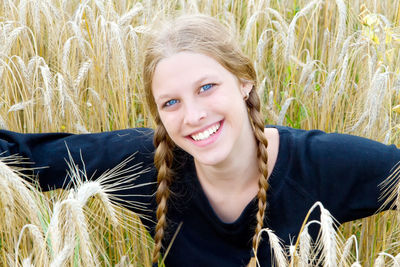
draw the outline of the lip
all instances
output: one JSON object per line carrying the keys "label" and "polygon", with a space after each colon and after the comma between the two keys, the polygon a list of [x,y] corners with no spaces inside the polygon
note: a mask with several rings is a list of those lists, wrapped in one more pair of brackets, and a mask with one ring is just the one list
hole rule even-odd
{"label": "lip", "polygon": [[223,120],[216,122],[202,128],[201,129],[191,133],[186,136],[189,137],[193,135],[195,135],[208,129],[215,125],[217,125],[219,123],[221,124]]}
{"label": "lip", "polygon": [[[187,139],[197,146],[202,147],[203,147],[215,142],[221,134],[224,123],[224,120],[222,120],[215,123],[209,125],[201,129],[186,136]],[[218,130],[212,135],[206,139],[197,141],[193,139],[192,139],[191,135],[194,135],[204,131],[217,124],[218,124],[219,122],[220,126]]]}

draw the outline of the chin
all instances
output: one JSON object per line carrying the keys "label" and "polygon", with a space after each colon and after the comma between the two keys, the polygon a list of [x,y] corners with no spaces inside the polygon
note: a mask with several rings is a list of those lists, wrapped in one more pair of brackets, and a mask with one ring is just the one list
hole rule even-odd
{"label": "chin", "polygon": [[200,155],[192,154],[193,158],[194,156],[195,161],[203,165],[211,166],[215,166],[220,164],[224,162],[225,161],[227,157],[222,153],[207,153],[207,155]]}

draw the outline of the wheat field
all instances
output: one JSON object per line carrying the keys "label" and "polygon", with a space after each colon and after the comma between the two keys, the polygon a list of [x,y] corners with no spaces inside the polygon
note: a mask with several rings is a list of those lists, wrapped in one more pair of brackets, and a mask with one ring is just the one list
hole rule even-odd
{"label": "wheat field", "polygon": [[[134,127],[155,126],[144,106],[141,74],[145,37],[153,22],[161,18],[177,16],[182,13],[199,13],[209,14],[227,22],[234,30],[245,53],[253,60],[258,76],[258,92],[262,100],[265,123],[359,135],[388,144],[400,145],[400,0],[394,0],[252,0],[244,1],[226,0],[156,1],[118,0],[0,0],[0,128],[20,132],[62,132],[83,133],[105,131]],[[137,218],[126,209],[118,207],[112,197],[112,188],[105,188],[103,182],[81,183],[79,171],[75,171],[77,181],[73,190],[44,193],[22,179],[19,171],[6,166],[19,158],[3,158],[0,163],[0,266],[151,266],[151,240],[141,226]],[[325,225],[320,244],[311,248],[307,240],[306,222],[298,243],[285,250],[276,242],[274,249],[278,266],[307,266],[308,259],[322,253],[325,266],[400,266],[399,229],[399,215],[395,212],[386,212],[361,220],[344,224],[335,234],[329,212],[316,202],[321,211],[321,225]],[[274,240],[272,230],[264,230]]]}

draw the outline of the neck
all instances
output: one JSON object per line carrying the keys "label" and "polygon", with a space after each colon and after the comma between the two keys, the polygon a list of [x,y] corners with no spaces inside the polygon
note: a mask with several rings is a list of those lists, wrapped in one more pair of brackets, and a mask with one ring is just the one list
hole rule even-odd
{"label": "neck", "polygon": [[248,188],[248,185],[254,184],[255,181],[258,182],[259,175],[261,175],[258,167],[257,148],[255,137],[251,138],[248,138],[245,145],[241,147],[240,151],[235,151],[224,161],[216,165],[205,165],[195,160],[196,169],[199,180],[203,187],[211,187],[223,191],[230,191],[233,193]]}

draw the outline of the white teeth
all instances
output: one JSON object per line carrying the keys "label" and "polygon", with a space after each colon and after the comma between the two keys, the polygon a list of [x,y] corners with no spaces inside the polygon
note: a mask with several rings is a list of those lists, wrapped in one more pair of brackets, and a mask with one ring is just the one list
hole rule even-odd
{"label": "white teeth", "polygon": [[220,127],[220,123],[217,124],[204,131],[194,135],[191,135],[192,139],[195,139],[193,140],[198,141],[206,139],[216,132]]}

